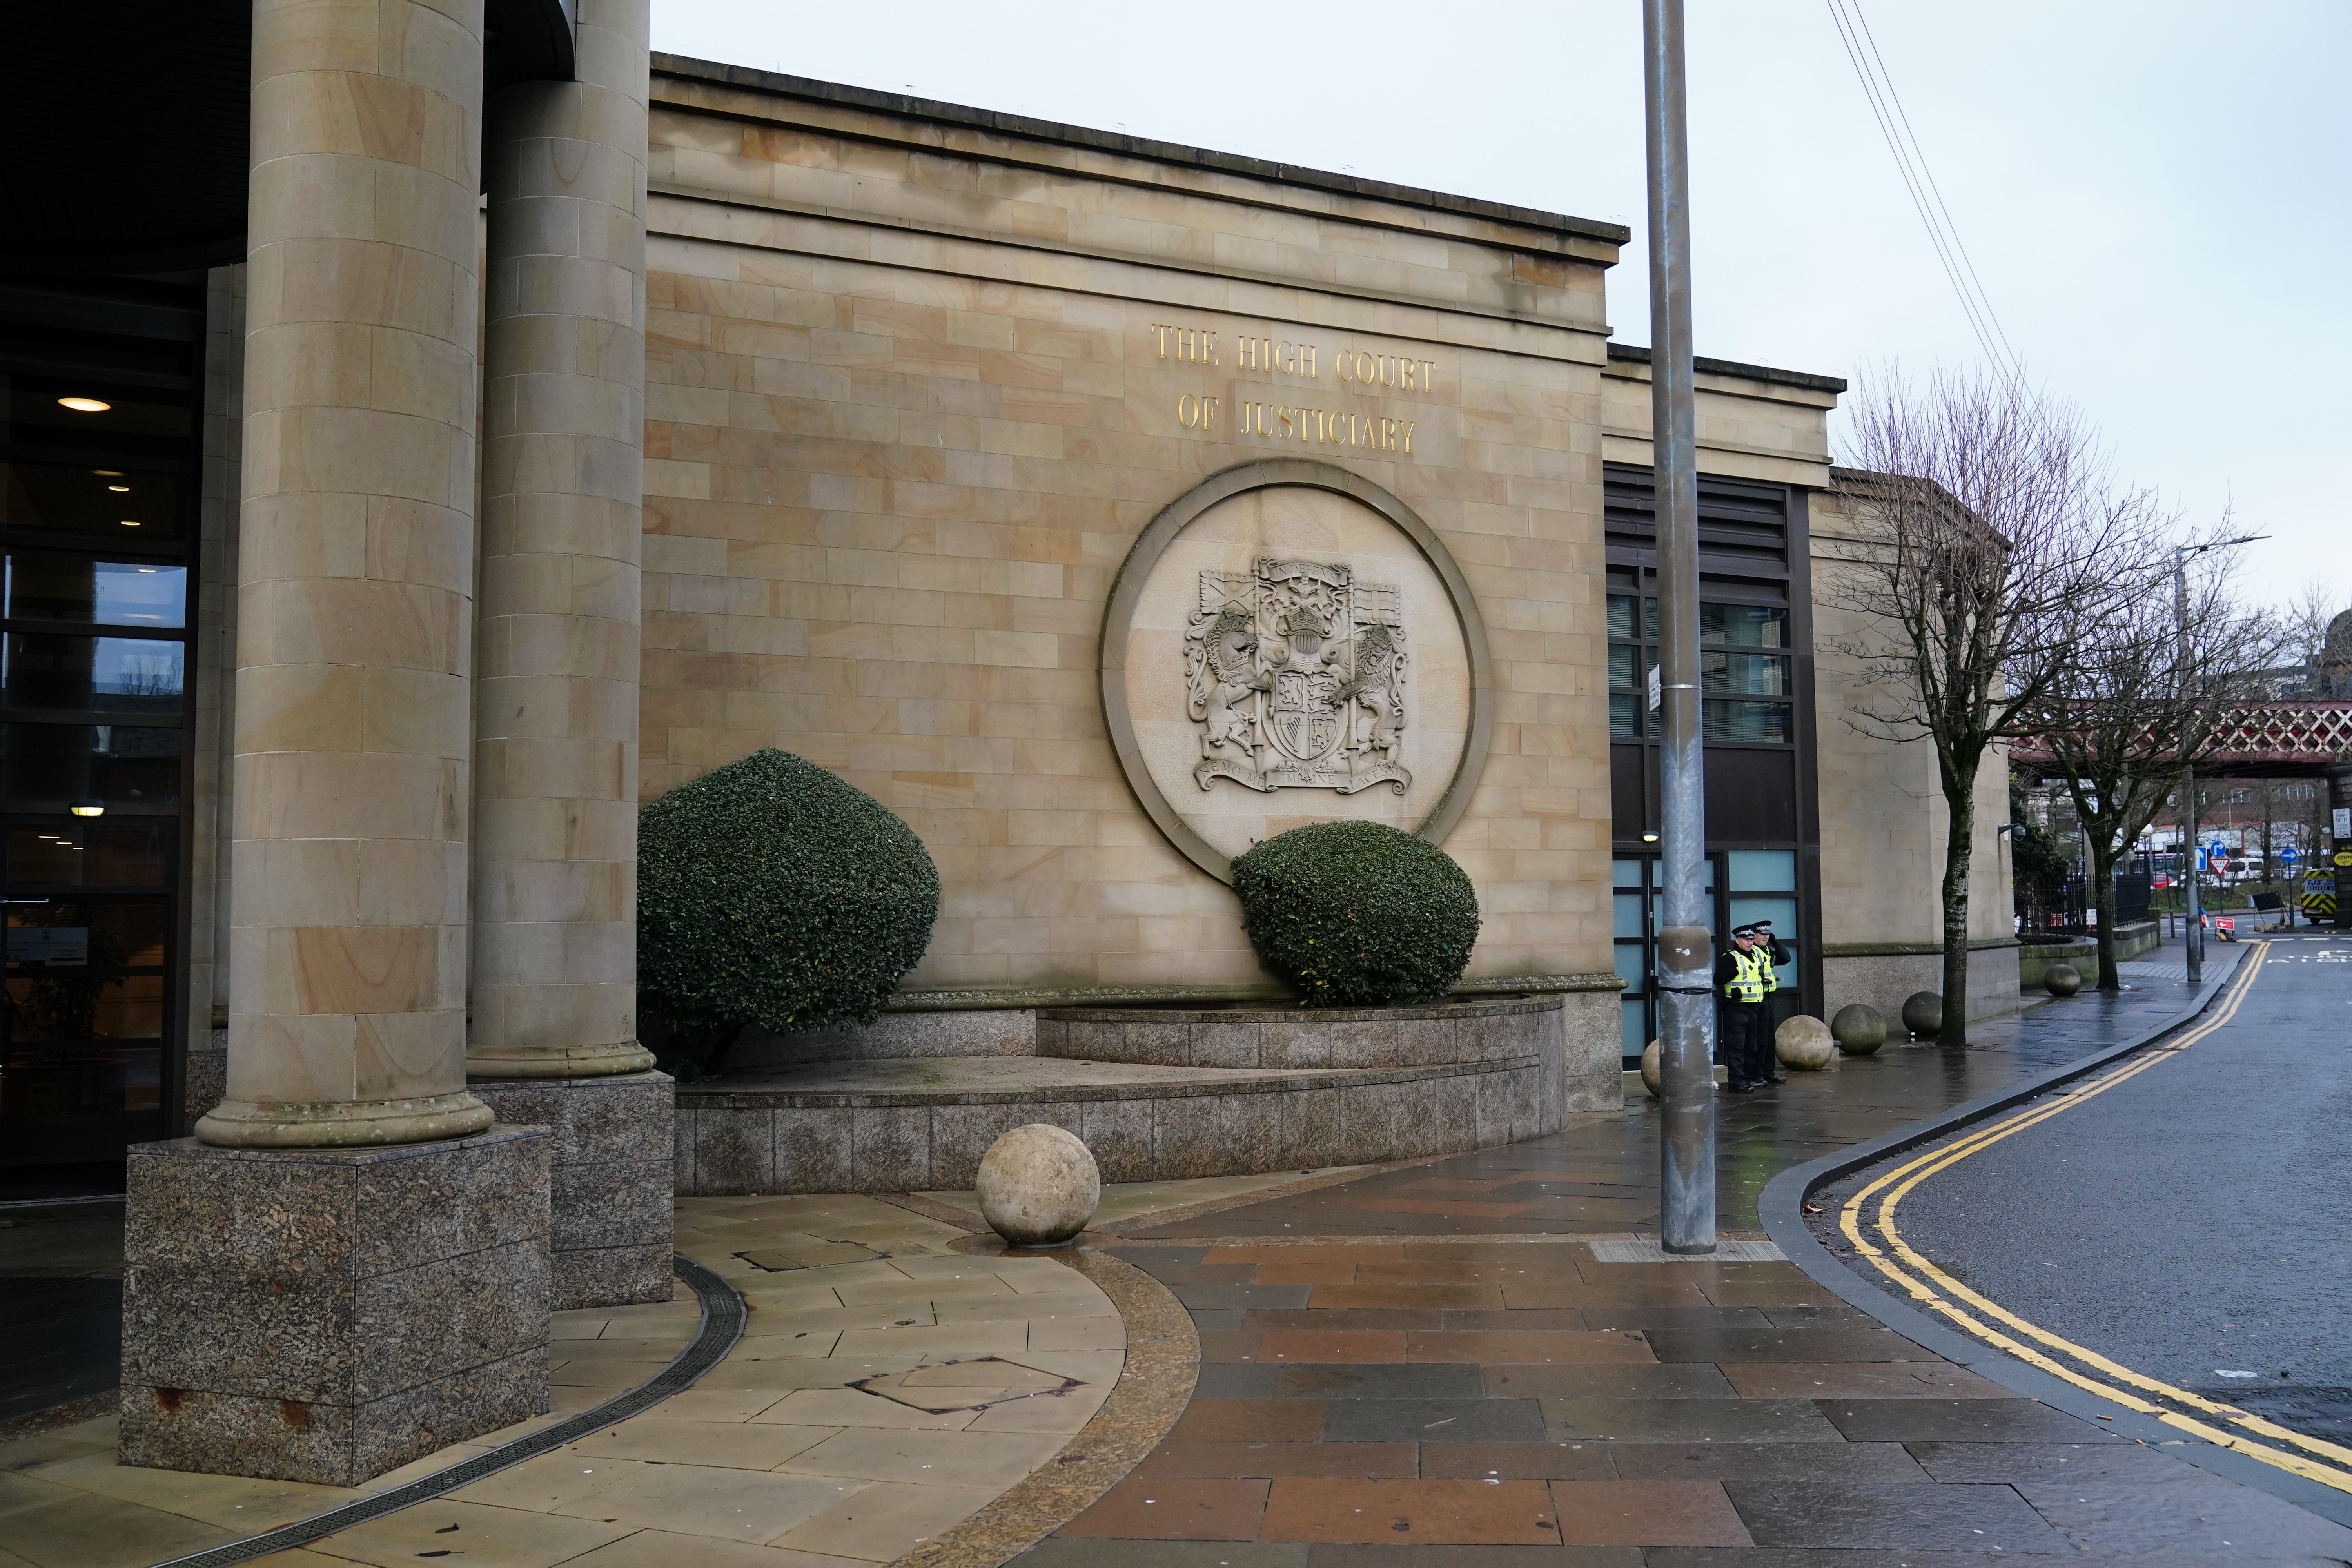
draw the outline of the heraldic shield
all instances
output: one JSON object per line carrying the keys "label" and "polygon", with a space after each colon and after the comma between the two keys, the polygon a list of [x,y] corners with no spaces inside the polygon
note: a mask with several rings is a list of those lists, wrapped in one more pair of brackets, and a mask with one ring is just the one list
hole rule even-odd
{"label": "heraldic shield", "polygon": [[1397,759],[1407,718],[1408,655],[1397,586],[1357,582],[1346,563],[1259,559],[1250,574],[1202,572],[1199,604],[1185,636],[1190,717],[1201,726],[1202,758],[1193,775],[1204,791],[1221,776],[1259,792],[1292,787],[1328,788],[1348,795],[1384,782],[1402,795],[1411,785],[1411,773]]}

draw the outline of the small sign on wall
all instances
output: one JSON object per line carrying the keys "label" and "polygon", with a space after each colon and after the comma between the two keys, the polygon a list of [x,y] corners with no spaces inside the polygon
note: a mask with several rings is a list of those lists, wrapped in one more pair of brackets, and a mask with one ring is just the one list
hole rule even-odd
{"label": "small sign on wall", "polygon": [[50,967],[85,966],[88,963],[88,927],[25,927],[7,930],[6,958],[11,964],[39,964]]}

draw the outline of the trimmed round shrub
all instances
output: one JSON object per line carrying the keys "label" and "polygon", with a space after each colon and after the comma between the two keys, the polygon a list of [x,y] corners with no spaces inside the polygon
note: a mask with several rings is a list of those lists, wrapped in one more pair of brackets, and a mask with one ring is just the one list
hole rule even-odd
{"label": "trimmed round shrub", "polygon": [[896,982],[925,953],[939,910],[940,880],[931,858],[912,828],[880,803],[818,765],[772,748],[754,753],[671,791],[641,809],[638,863],[638,984],[648,1007],[682,1025],[751,1024],[776,1033],[873,1022]]}
{"label": "trimmed round shrub", "polygon": [[1480,924],[1475,891],[1466,873],[1437,846],[1382,824],[1349,821],[1317,824],[1287,831],[1260,842],[1233,862],[1234,886],[1242,906],[1244,929],[1265,965],[1298,989],[1303,1007],[1380,1006],[1432,1002],[1443,997],[1465,969]]}

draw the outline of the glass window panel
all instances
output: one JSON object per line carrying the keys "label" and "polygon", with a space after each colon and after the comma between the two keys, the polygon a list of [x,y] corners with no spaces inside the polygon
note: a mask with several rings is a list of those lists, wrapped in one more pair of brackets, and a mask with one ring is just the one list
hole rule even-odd
{"label": "glass window panel", "polygon": [[1797,901],[1793,897],[1773,898],[1733,895],[1728,900],[1730,919],[1734,927],[1762,920],[1771,920],[1774,934],[1790,959],[1788,963],[1775,967],[1775,973],[1783,987],[1794,984],[1797,972]]}
{"label": "glass window panel", "polygon": [[1756,890],[1780,892],[1792,891],[1796,887],[1796,855],[1794,850],[1735,850],[1727,852],[1728,888],[1735,893]]}
{"label": "glass window panel", "polygon": [[98,1039],[155,1039],[161,1037],[164,977],[158,975],[101,976],[58,973],[33,977],[13,976],[6,982],[10,1046]]}
{"label": "glass window panel", "polygon": [[1610,732],[1612,737],[1639,737],[1641,733],[1641,719],[1643,698],[1633,694],[1614,694],[1610,697]]}
{"label": "glass window panel", "polygon": [[1646,935],[1644,928],[1644,897],[1638,892],[1618,892],[1613,895],[1613,936],[1620,938],[1641,938]]}
{"label": "glass window panel", "polygon": [[1648,596],[1643,599],[1643,637],[1654,640],[1660,634],[1660,626],[1658,602],[1656,596]]}
{"label": "glass window panel", "polygon": [[1701,604],[1702,643],[1737,647],[1781,648],[1789,646],[1787,635],[1788,612],[1785,608],[1714,604]]}
{"label": "glass window panel", "polygon": [[1634,628],[1634,600],[1632,595],[1610,595],[1607,598],[1607,636],[1612,638],[1634,639],[1636,636]]}
{"label": "glass window panel", "polygon": [[1643,859],[1624,858],[1612,860],[1612,884],[1614,888],[1638,889],[1643,886]]}
{"label": "glass window panel", "polygon": [[1626,689],[1639,685],[1637,671],[1638,648],[1630,645],[1612,645],[1608,647],[1609,668],[1609,683],[1612,688]]}
{"label": "glass window panel", "polygon": [[1626,981],[1626,994],[1643,994],[1646,989],[1645,948],[1642,942],[1619,942],[1614,949],[1615,972]]}
{"label": "glass window panel", "polygon": [[27,824],[10,827],[7,837],[8,877],[17,884],[109,886],[161,886],[169,881],[171,868],[165,850],[167,837],[163,825],[131,822],[47,826]]}
{"label": "glass window panel", "polygon": [[185,646],[176,641],[18,633],[0,640],[0,700],[18,708],[172,716],[182,710]]}
{"label": "glass window panel", "polygon": [[166,908],[161,903],[100,905],[62,900],[11,904],[6,912],[6,958],[9,970],[22,972],[80,968],[162,967],[165,961]]}
{"label": "glass window panel", "polygon": [[7,796],[17,801],[60,802],[92,796],[112,805],[169,805],[179,800],[182,732],[176,729],[132,726],[13,723],[6,725],[5,785]]}
{"label": "glass window panel", "polygon": [[1705,741],[1787,744],[1793,739],[1793,725],[1790,708],[1784,703],[1738,700],[1709,699],[1705,704]]}
{"label": "glass window panel", "polygon": [[186,568],[169,564],[114,562],[58,552],[10,551],[6,560],[4,610],[7,616],[168,629],[184,627]]}
{"label": "glass window panel", "polygon": [[1743,695],[1784,696],[1790,693],[1790,661],[1784,656],[1750,654],[1702,650],[1702,688],[1708,692],[1725,692]]}
{"label": "glass window panel", "polygon": [[0,1072],[0,1118],[12,1121],[78,1115],[110,1114],[159,1109],[161,1043],[102,1040],[65,1042],[29,1041],[11,1047]]}
{"label": "glass window panel", "polygon": [[1644,1002],[1636,998],[1626,998],[1622,1005],[1622,1057],[1637,1058],[1646,1047],[1648,1034],[1646,1024],[1647,1007]]}
{"label": "glass window panel", "polygon": [[135,470],[105,470],[72,466],[0,462],[0,527],[89,534],[105,539],[112,548],[131,541],[176,540],[181,537],[179,505],[182,482],[171,476]]}

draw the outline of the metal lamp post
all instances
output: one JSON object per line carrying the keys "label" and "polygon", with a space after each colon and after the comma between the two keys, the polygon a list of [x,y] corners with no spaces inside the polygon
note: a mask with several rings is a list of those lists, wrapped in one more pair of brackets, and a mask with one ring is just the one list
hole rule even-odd
{"label": "metal lamp post", "polygon": [[1643,13],[1651,294],[1654,475],[1661,633],[1659,680],[1663,902],[1658,940],[1663,1112],[1661,1243],[1666,1252],[1698,1255],[1716,1251],[1712,944],[1706,920],[1703,747],[1701,727],[1694,363],[1691,332],[1687,156],[1683,0],[1644,0]]}
{"label": "metal lamp post", "polygon": [[[2201,984],[2204,952],[2199,868],[2198,818],[2194,762],[2185,764],[2180,780],[2183,800],[2183,856],[2186,974],[2190,984]],[[2177,656],[2185,676],[2190,663],[2190,642],[2185,567],[2188,559],[2206,551],[2255,542],[2270,536],[2242,536],[2234,539],[2174,548],[2173,583],[2176,614]]]}

